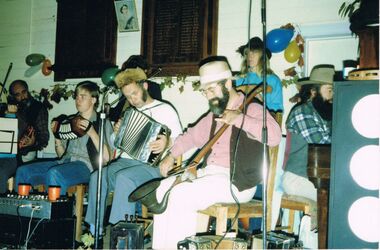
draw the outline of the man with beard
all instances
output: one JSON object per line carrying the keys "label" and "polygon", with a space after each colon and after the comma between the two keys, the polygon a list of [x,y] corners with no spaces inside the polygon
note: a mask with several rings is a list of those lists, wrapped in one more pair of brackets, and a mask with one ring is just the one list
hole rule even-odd
{"label": "man with beard", "polygon": [[16,113],[18,121],[19,148],[18,146],[19,153],[22,157],[22,162],[26,162],[35,159],[37,151],[42,149],[48,145],[49,138],[48,121],[48,112],[45,106],[40,102],[34,99],[30,94],[27,83],[22,80],[16,80],[11,83],[9,88],[10,98],[8,105],[8,113]]}
{"label": "man with beard", "polygon": [[[102,234],[104,211],[108,194],[114,190],[113,199],[109,222],[114,224],[125,219],[125,215],[134,216],[136,212],[135,203],[127,201],[129,194],[139,186],[144,183],[152,179],[161,177],[159,168],[155,167],[143,162],[134,159],[124,151],[118,158],[105,168],[102,174],[102,185],[100,213],[100,234]],[[151,142],[149,146],[153,153],[157,154],[162,152],[169,147],[174,139],[183,131],[177,114],[174,108],[167,103],[152,98],[147,91],[148,88],[147,77],[144,71],[139,68],[128,68],[116,75],[115,82],[131,106],[136,108],[139,111],[152,118],[157,122],[167,126],[171,131],[169,140],[163,135],[158,135],[157,140]],[[98,171],[92,173],[89,188],[89,193],[88,206],[85,221],[90,224],[90,232],[94,235],[95,226],[96,198]],[[114,140],[122,123],[122,118],[115,125],[111,140]]]}
{"label": "man with beard", "polygon": [[[174,186],[170,193],[166,210],[162,214],[154,215],[153,249],[172,249],[177,248],[177,243],[181,240],[196,234],[197,212],[219,202],[235,202],[234,196],[239,202],[247,202],[252,198],[256,190],[256,185],[261,182],[262,174],[261,164],[263,145],[261,145],[263,116],[263,107],[257,103],[251,103],[247,105],[243,112],[239,110],[239,106],[244,102],[244,95],[233,88],[232,73],[225,59],[214,57],[214,61],[207,58],[200,62],[199,74],[200,74],[201,93],[208,99],[210,111],[204,115],[194,127],[188,128],[187,132],[176,139],[170,153],[160,164],[160,171],[163,176],[167,176],[169,170],[173,168],[175,158],[193,148],[202,148],[224,124],[230,125],[223,134],[213,146],[208,156],[204,159],[206,167],[197,170],[197,178],[190,181],[186,181]],[[281,136],[281,129],[272,116],[266,110],[268,146],[274,146],[280,143]],[[163,196],[175,180],[175,175],[161,181],[156,193],[158,202],[162,201]]]}
{"label": "man with beard", "polygon": [[[294,106],[289,115],[286,122],[287,134],[287,139],[284,163],[284,173],[282,179],[282,185],[284,192],[290,195],[294,195],[304,197],[316,202],[317,200],[317,190],[307,176],[308,148],[308,144],[331,144],[331,138],[332,103],[333,97],[332,85],[335,71],[333,65],[317,65],[312,70],[309,78],[300,79],[297,83],[301,86],[300,93],[300,101]],[[316,214],[311,213],[312,225],[312,229],[316,227]]]}
{"label": "man with beard", "polygon": [[32,97],[29,92],[27,83],[22,80],[15,80],[10,84],[9,91],[8,103],[6,112],[8,117],[16,115],[18,122],[18,153],[16,157],[13,155],[5,155],[0,158],[0,193],[5,193],[7,189],[7,181],[9,177],[13,176],[16,171],[17,166],[23,162],[27,162],[36,159],[37,151],[42,149],[48,145],[49,136],[48,125],[48,112],[46,108],[43,104]]}

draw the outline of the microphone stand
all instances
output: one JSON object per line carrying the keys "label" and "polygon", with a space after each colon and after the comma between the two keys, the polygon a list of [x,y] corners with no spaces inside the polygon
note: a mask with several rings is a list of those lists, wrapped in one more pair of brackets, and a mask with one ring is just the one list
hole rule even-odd
{"label": "microphone stand", "polygon": [[267,144],[267,137],[266,114],[266,98],[267,76],[267,66],[266,43],[266,0],[262,0],[261,5],[262,24],[263,34],[263,65],[263,119],[262,132],[263,154],[263,166],[262,171],[263,183],[262,187],[263,187],[263,218],[263,249],[267,249],[267,189],[267,185],[268,165],[268,161],[267,157],[268,153]]}
{"label": "microphone stand", "polygon": [[98,163],[99,161],[98,170],[97,192],[96,198],[96,202],[95,223],[95,249],[99,249],[98,246],[99,242],[100,216],[100,205],[101,197],[102,177],[103,155],[104,133],[104,127],[106,116],[107,115],[105,111],[105,101],[108,96],[109,92],[113,89],[109,88],[104,94],[102,100],[100,114],[100,119],[99,138],[100,136],[99,145],[99,158]]}
{"label": "microphone stand", "polygon": [[8,77],[13,65],[12,61],[9,65],[5,78],[3,83],[0,82],[0,85],[2,88],[0,92],[0,99],[1,101],[1,97],[4,91],[5,85],[8,78]]}

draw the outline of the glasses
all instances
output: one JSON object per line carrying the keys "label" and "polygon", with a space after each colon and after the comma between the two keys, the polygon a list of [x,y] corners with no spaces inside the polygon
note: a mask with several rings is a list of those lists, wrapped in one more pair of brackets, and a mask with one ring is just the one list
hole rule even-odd
{"label": "glasses", "polygon": [[206,89],[200,89],[201,94],[205,96],[209,93],[215,94],[215,90],[218,85],[220,85],[225,84],[227,80],[224,80],[217,82],[209,85]]}

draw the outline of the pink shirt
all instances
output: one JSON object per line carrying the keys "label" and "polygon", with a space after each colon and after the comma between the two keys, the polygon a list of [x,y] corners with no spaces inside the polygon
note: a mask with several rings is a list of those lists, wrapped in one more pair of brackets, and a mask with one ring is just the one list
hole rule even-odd
{"label": "pink shirt", "polygon": [[[177,157],[189,150],[195,147],[200,148],[209,141],[213,114],[210,112],[195,125],[194,127],[188,128],[187,132],[177,137],[171,150],[173,156]],[[207,165],[215,165],[230,168],[230,140],[232,129],[230,125],[227,129],[214,145],[207,161]],[[244,124],[242,128],[245,131],[256,140],[261,141],[262,123],[262,106],[252,102],[248,107],[245,117]],[[281,129],[278,124],[271,115],[267,111],[267,120],[268,142],[268,146],[274,146],[279,144],[282,136]],[[244,95],[239,92],[240,98],[233,104],[233,108],[238,108],[244,99]],[[243,114],[235,120],[234,126],[240,129],[243,119]],[[217,122],[215,134],[224,123]]]}

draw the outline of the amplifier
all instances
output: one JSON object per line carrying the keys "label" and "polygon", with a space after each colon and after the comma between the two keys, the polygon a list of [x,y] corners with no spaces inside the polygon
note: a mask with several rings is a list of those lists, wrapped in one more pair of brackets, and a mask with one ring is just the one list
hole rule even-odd
{"label": "amplifier", "polygon": [[[188,237],[184,240],[177,243],[177,248],[182,250],[189,249],[220,249],[243,250],[247,250],[248,246],[248,242],[240,238],[232,237],[233,238],[227,237],[221,240],[222,236],[216,235],[204,235],[202,236],[194,236]],[[220,241],[219,245],[216,244]]]}
{"label": "amplifier", "polygon": [[75,218],[56,219],[46,220],[48,219],[39,219],[6,215],[0,215],[0,249],[14,249],[12,248],[20,249],[27,247],[27,249],[74,249]]}
{"label": "amplifier", "polygon": [[[279,232],[272,232],[272,231],[267,233],[267,249],[293,249],[295,246],[295,238],[287,234]],[[252,249],[262,249],[263,247],[263,235],[262,233],[257,235],[253,235],[252,245]]]}
{"label": "amplifier", "polygon": [[144,227],[143,223],[136,223],[120,221],[115,225],[111,228],[110,241],[110,249],[144,249]]}
{"label": "amplifier", "polygon": [[17,216],[39,218],[37,219],[69,218],[73,217],[73,200],[68,198],[62,198],[58,200],[54,201],[49,201],[46,195],[36,195],[22,196],[15,194],[9,194],[5,195],[0,195],[0,214],[7,215],[13,215]]}

